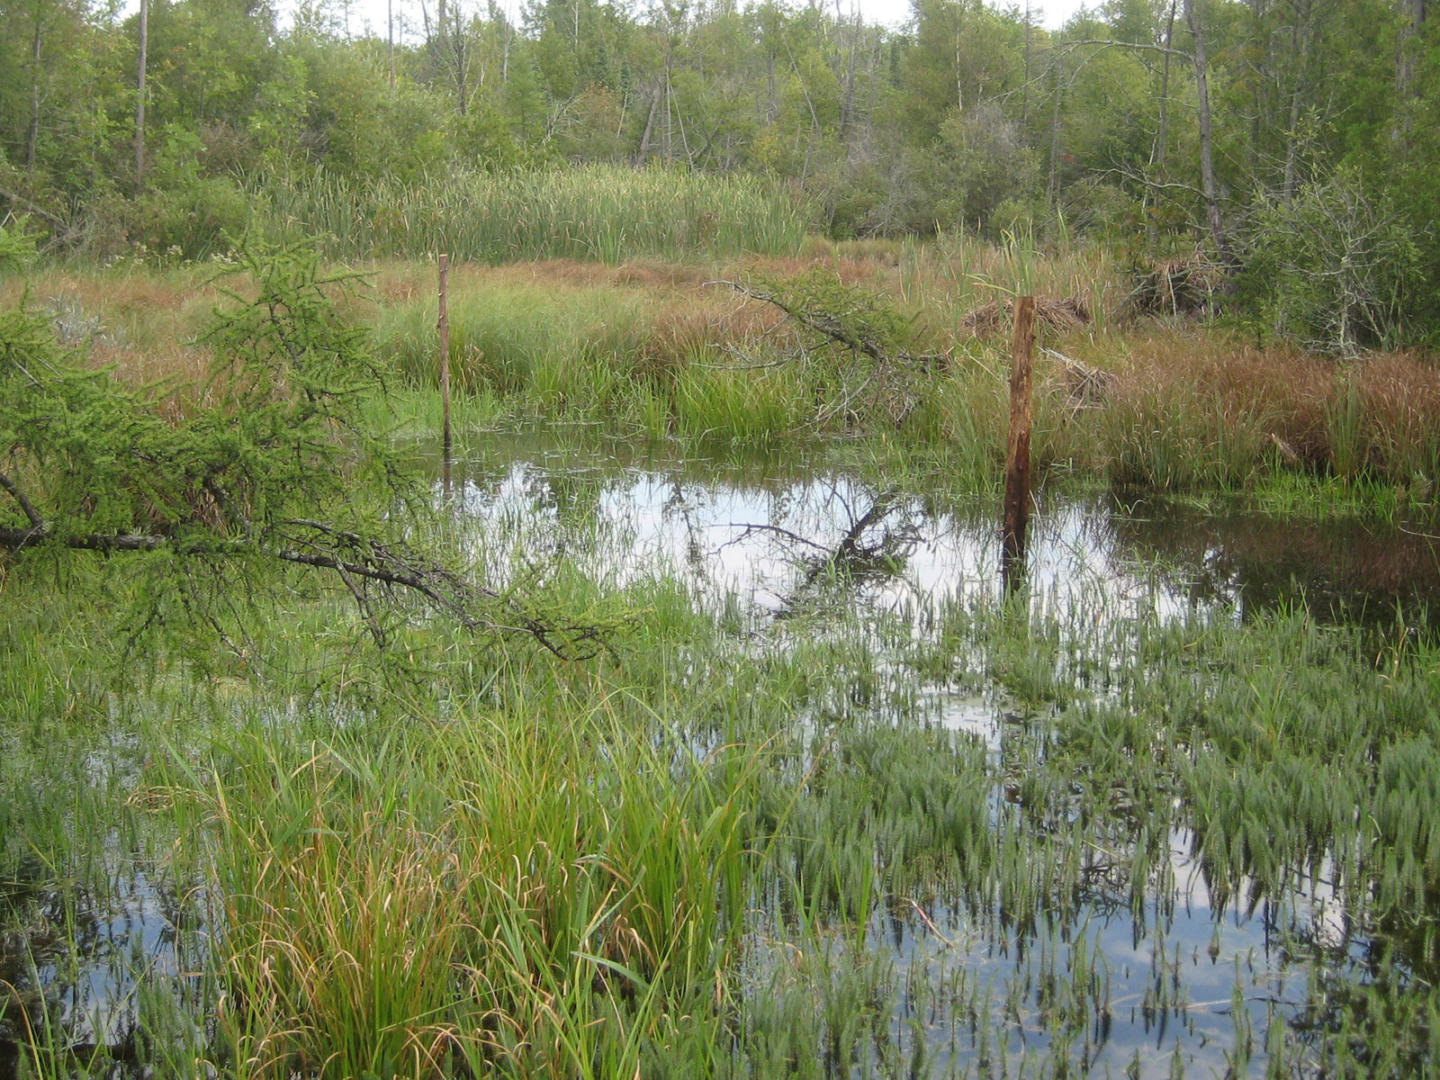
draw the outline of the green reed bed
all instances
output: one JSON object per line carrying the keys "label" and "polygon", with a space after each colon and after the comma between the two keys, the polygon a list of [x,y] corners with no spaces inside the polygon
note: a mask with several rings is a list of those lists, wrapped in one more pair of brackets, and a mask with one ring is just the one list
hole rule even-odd
{"label": "green reed bed", "polygon": [[568,169],[500,173],[458,173],[416,184],[384,179],[359,183],[324,177],[267,186],[258,194],[260,231],[275,238],[319,237],[326,254],[343,260],[375,256],[425,258],[443,250],[457,259],[495,264],[518,260],[569,258],[614,263],[638,257],[682,259],[734,253],[790,254],[800,249],[809,225],[805,209],[789,192],[753,177],[725,176],[649,168],[590,165]]}
{"label": "green reed bed", "polygon": [[[626,372],[615,360],[639,353],[648,327],[643,316],[644,295],[637,290],[592,287],[555,289],[537,283],[528,286],[507,283],[491,288],[468,290],[452,299],[448,311],[453,382],[461,393],[487,392],[501,398],[524,396],[539,410],[560,414],[579,403],[592,410],[615,399],[614,383],[625,380]],[[434,381],[437,305],[433,297],[424,302],[379,311],[374,331],[377,348],[393,359],[400,372],[421,384]]]}

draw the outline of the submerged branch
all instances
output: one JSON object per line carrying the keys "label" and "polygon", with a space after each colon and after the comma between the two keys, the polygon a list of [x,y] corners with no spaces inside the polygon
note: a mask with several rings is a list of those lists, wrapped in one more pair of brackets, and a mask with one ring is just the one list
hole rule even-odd
{"label": "submerged branch", "polygon": [[744,529],[740,535],[723,545],[722,549],[731,545],[740,543],[747,539],[751,534],[763,532],[778,535],[797,544],[807,546],[819,552],[830,552],[829,547],[777,525],[766,523],[741,523],[731,522],[728,527]]}
{"label": "submerged branch", "polygon": [[884,538],[872,547],[862,547],[861,540],[868,529],[881,522],[889,515],[893,500],[891,493],[883,492],[876,496],[875,500],[863,515],[852,521],[851,526],[826,559],[813,565],[806,578],[806,584],[812,584],[828,569],[847,567],[862,559],[873,559],[886,548],[888,538]]}

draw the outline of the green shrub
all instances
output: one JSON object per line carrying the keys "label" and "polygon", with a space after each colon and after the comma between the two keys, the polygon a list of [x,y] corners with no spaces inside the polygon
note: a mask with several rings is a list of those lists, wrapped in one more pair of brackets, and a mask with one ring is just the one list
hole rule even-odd
{"label": "green shrub", "polygon": [[1262,208],[1250,238],[1251,249],[1241,287],[1243,302],[1278,334],[1323,351],[1350,355],[1362,346],[1396,347],[1407,339],[1412,308],[1422,284],[1419,253],[1405,221],[1387,197],[1373,197],[1355,170],[1344,169],[1305,186],[1293,200]]}

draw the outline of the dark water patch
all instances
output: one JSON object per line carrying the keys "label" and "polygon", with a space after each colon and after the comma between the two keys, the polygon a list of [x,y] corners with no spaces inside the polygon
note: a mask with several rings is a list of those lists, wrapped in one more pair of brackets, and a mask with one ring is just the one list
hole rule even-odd
{"label": "dark water patch", "polygon": [[1331,625],[1359,624],[1391,630],[1398,617],[1433,632],[1440,617],[1440,536],[1419,527],[1345,519],[1328,521],[1278,519],[1258,513],[1202,513],[1183,505],[1138,504],[1108,516],[1118,542],[1137,556],[1172,565],[1190,579],[1192,593],[1203,602],[1232,602],[1243,619],[1280,609],[1302,607],[1318,620]]}
{"label": "dark water patch", "polygon": [[[114,1078],[152,1076],[153,1063],[146,1059],[156,1003],[168,1017],[182,1010],[192,1017],[201,997],[198,985],[205,962],[202,935],[193,914],[194,897],[182,897],[164,877],[130,861],[114,858],[104,887],[52,882],[45,867],[35,882],[10,882],[0,912],[5,929],[0,945],[0,1079],[29,1074],[38,1069],[38,1075],[96,1075]],[[199,1036],[198,1020],[185,1021],[192,1039]],[[118,851],[118,837],[109,837],[110,853]]]}

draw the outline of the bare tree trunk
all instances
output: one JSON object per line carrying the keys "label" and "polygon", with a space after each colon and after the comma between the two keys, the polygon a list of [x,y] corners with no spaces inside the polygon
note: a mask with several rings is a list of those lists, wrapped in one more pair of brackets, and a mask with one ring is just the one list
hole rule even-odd
{"label": "bare tree trunk", "polygon": [[1162,62],[1162,76],[1159,103],[1159,113],[1156,146],[1153,162],[1158,169],[1163,170],[1166,163],[1168,132],[1168,108],[1170,73],[1173,43],[1173,33],[1176,10],[1176,0],[1171,0],[1168,15],[1164,39],[1164,50]]}
{"label": "bare tree trunk", "polygon": [[636,157],[636,164],[643,164],[648,156],[651,136],[657,111],[660,94],[658,86],[656,92],[652,94],[646,122],[643,130],[638,151]]}
{"label": "bare tree trunk", "polygon": [[1269,37],[1265,22],[1266,14],[1264,0],[1247,0],[1252,24],[1247,34],[1252,41],[1267,43],[1257,49],[1250,65],[1253,69],[1251,81],[1250,130],[1247,149],[1247,173],[1251,183],[1256,183],[1260,174],[1260,151],[1262,131],[1270,126],[1264,89],[1274,76],[1271,60],[1273,50],[1268,43]]}
{"label": "bare tree trunk", "polygon": [[[1168,150],[1168,108],[1171,56],[1177,0],[1171,0],[1164,34],[1161,82],[1159,101],[1158,126],[1154,151],[1152,155],[1152,167],[1163,183]],[[1152,249],[1158,241],[1158,226],[1153,214],[1147,217],[1147,240]],[[1154,197],[1147,187],[1146,201]]]}
{"label": "bare tree trunk", "polygon": [[40,83],[43,21],[39,2],[35,6],[35,21],[32,45],[31,96],[31,113],[27,131],[25,155],[25,168],[27,172],[33,171],[35,165],[40,115]]}
{"label": "bare tree trunk", "polygon": [[961,35],[957,27],[954,44],[956,107],[957,113],[964,113],[963,73],[964,69],[961,46],[962,42]]}
{"label": "bare tree trunk", "polygon": [[669,162],[672,158],[673,117],[672,112],[671,57],[667,45],[664,73],[664,125],[661,135],[662,147],[661,151],[663,160]]}
{"label": "bare tree trunk", "polygon": [[1202,192],[1205,204],[1207,223],[1212,240],[1222,261],[1229,263],[1229,247],[1219,206],[1213,163],[1212,121],[1208,90],[1208,66],[1202,22],[1195,10],[1195,0],[1184,0],[1185,17],[1194,41],[1193,57],[1197,90]]}
{"label": "bare tree trunk", "polygon": [[1053,211],[1057,203],[1059,183],[1058,172],[1061,138],[1061,118],[1063,91],[1063,58],[1057,54],[1054,61],[1054,97],[1052,115],[1049,161],[1049,173],[1047,183],[1047,203]]}
{"label": "bare tree trunk", "polygon": [[134,144],[135,168],[135,188],[137,196],[143,192],[145,167],[145,114],[149,0],[140,0],[139,13],[139,50],[137,70],[137,97]]}
{"label": "bare tree trunk", "polygon": [[850,45],[840,127],[840,140],[843,145],[852,125],[853,119],[857,51],[863,31],[863,17],[857,7],[855,27]]}
{"label": "bare tree trunk", "polygon": [[1305,76],[1311,36],[1310,19],[1313,6],[1310,0],[1296,0],[1291,50],[1295,66],[1288,118],[1283,183],[1283,196],[1288,203],[1297,194],[1301,138],[1298,132],[1306,82]]}
{"label": "bare tree trunk", "polygon": [[1396,64],[1396,121],[1392,137],[1399,140],[1408,134],[1410,126],[1410,104],[1415,95],[1414,65],[1417,40],[1422,30],[1426,15],[1426,0],[1402,0],[1402,23],[1399,36]]}
{"label": "bare tree trunk", "polygon": [[450,53],[453,64],[457,96],[457,109],[460,116],[466,116],[468,109],[469,88],[468,83],[468,74],[469,52],[467,39],[461,21],[461,15],[457,4],[452,13],[455,24]]}
{"label": "bare tree trunk", "polygon": [[[683,118],[678,102],[673,105],[673,113],[680,137],[682,149],[685,155],[687,166],[694,166],[694,156],[689,146]],[[667,93],[670,87],[667,79]]]}
{"label": "bare tree trunk", "polygon": [[1425,20],[1426,11],[1425,0],[1404,0],[1402,7],[1402,23],[1397,61],[1397,95],[1402,101],[1413,94],[1414,74],[1414,66],[1413,41],[1419,36]]}
{"label": "bare tree trunk", "polygon": [[1021,121],[1022,127],[1028,127],[1028,116],[1032,55],[1032,18],[1030,0],[1026,0],[1024,12],[1024,40]]}
{"label": "bare tree trunk", "polygon": [[778,103],[775,66],[775,57],[773,53],[767,53],[767,96],[766,113],[764,119],[767,124],[773,124],[778,114]]}

